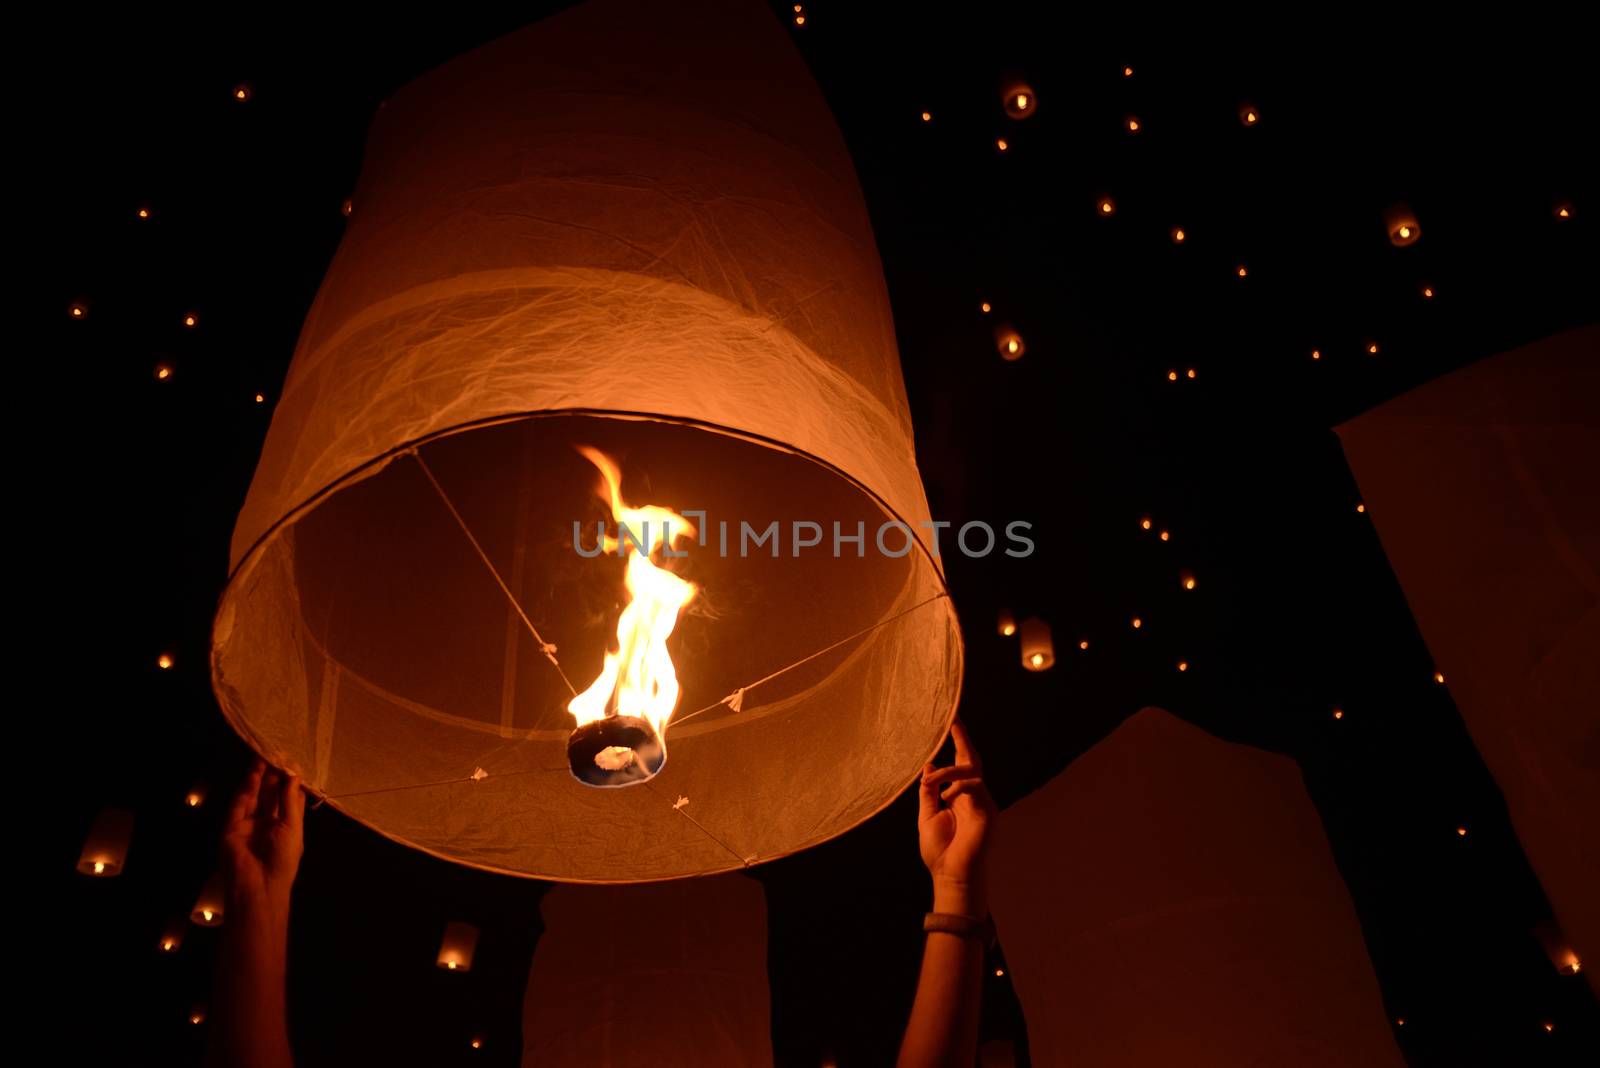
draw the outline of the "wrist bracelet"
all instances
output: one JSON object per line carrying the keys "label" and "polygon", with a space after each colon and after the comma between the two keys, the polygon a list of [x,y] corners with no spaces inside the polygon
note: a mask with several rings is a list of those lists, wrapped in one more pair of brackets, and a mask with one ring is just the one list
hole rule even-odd
{"label": "wrist bracelet", "polygon": [[995,940],[995,933],[992,921],[988,918],[980,919],[957,914],[933,912],[925,913],[923,928],[925,932],[940,932],[977,940],[986,947],[992,946]]}

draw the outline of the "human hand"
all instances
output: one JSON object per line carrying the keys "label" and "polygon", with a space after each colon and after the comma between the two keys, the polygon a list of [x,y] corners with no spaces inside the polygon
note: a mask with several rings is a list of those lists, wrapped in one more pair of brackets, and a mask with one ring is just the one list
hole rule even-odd
{"label": "human hand", "polygon": [[981,764],[959,719],[950,728],[955,750],[955,764],[942,769],[926,764],[921,780],[918,828],[921,855],[934,883],[934,910],[980,918],[988,913],[985,861],[990,832],[999,813],[983,782]]}
{"label": "human hand", "polygon": [[224,871],[232,904],[263,905],[286,919],[289,895],[303,851],[303,824],[305,797],[298,776],[270,768],[258,758],[233,800],[222,839]]}

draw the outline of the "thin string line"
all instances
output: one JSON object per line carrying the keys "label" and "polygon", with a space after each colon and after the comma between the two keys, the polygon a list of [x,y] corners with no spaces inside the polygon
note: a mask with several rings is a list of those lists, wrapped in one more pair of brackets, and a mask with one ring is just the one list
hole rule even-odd
{"label": "thin string line", "polygon": [[487,778],[497,778],[512,777],[544,772],[568,771],[564,765],[560,767],[541,767],[491,773],[485,772],[482,776],[472,775],[428,782],[336,794],[318,795],[316,802],[319,806],[324,801],[366,796],[480,781]]}
{"label": "thin string line", "polygon": [[742,695],[747,691],[772,680],[870,632],[895,621],[926,605],[950,596],[948,592],[941,592],[902,611],[838,640],[755,681],[737,689],[732,693],[713,703],[681,717],[669,719],[668,726],[677,726],[701,714],[725,705],[732,706],[733,702],[742,700]]}
{"label": "thin string line", "polygon": [[[685,810],[685,805],[673,804],[673,810],[687,819],[696,827],[709,838],[738,860],[743,866],[748,866],[753,857],[746,857],[735,850],[724,841],[709,830]],[[640,784],[649,789],[651,793],[665,801],[665,797],[653,788],[648,780]]]}
{"label": "thin string line", "polygon": [[566,675],[555,655],[555,646],[545,641],[531,620],[521,607],[513,593],[471,531],[435,477],[417,449],[413,448],[410,452],[475,551],[505,595],[507,599],[540,647],[540,650],[554,667],[573,696],[577,696],[578,692]]}

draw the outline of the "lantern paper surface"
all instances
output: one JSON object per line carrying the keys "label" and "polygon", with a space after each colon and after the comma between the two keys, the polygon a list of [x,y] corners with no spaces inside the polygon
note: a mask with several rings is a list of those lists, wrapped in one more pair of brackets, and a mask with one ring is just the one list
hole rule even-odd
{"label": "lantern paper surface", "polygon": [[1144,709],[1039,790],[1007,809],[1005,833],[997,839],[991,872],[993,912],[1013,983],[1027,1019],[1030,1057],[1039,1068],[1186,1066],[1291,1065],[1313,1068],[1403,1065],[1389,1028],[1355,912],[1297,768],[1289,758],[1221,741],[1157,709]]}
{"label": "lantern paper surface", "polygon": [[772,1062],[765,895],[760,883],[739,874],[653,885],[629,887],[555,887],[544,897],[541,908],[545,929],[536,947],[525,999],[523,1064],[540,1068],[580,1068],[600,1064],[615,1068],[770,1068]]}
{"label": "lantern paper surface", "polygon": [[1503,792],[1514,827],[1578,956],[1600,954],[1600,908],[1600,775],[1594,756],[1600,729],[1600,454],[1600,329],[1590,325],[1477,363],[1426,384],[1337,428],[1372,521],[1435,662],[1480,752]]}
{"label": "lantern paper surface", "polygon": [[[778,21],[756,0],[658,4],[604,0],[581,5],[445,64],[387,100],[372,129],[348,231],[308,317],[233,539],[232,576],[213,628],[213,684],[228,720],[263,755],[302,771],[310,788],[381,833],[438,856],[492,870],[571,881],[645,881],[742,867],[825,841],[880,810],[915,777],[949,726],[963,655],[928,521],[881,268],[849,155],[820,95]],[[699,587],[668,643],[683,690],[661,774],[642,786],[599,790],[576,781],[567,766],[568,701],[599,675],[623,599],[621,559],[575,552],[574,523],[591,549],[605,512],[582,444],[617,458],[625,500],[689,513],[702,537],[665,565]],[[748,542],[775,522],[782,546]]]}

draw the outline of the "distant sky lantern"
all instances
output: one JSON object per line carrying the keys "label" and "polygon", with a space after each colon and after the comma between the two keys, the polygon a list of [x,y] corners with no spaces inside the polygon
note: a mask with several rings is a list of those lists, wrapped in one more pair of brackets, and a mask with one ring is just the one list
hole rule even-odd
{"label": "distant sky lantern", "polygon": [[188,1014],[188,1022],[192,1025],[198,1026],[204,1023],[206,1018],[206,1010],[204,1005],[197,1005],[192,1006]]}
{"label": "distant sky lantern", "polygon": [[1196,587],[1196,580],[1193,574],[1185,571],[1181,576],[1181,584],[1183,589],[1188,590],[1194,590]]}
{"label": "distant sky lantern", "polygon": [[1145,517],[1140,520],[1140,525],[1141,529],[1146,530],[1152,529],[1152,521],[1149,517]]}
{"label": "distant sky lantern", "polygon": [[264,394],[259,392],[254,395],[254,402],[258,404],[264,403],[266,399]]}
{"label": "distant sky lantern", "polygon": [[1401,203],[1391,206],[1385,213],[1385,223],[1390,242],[1398,248],[1413,244],[1420,238],[1422,231],[1416,215],[1408,205]]}
{"label": "distant sky lantern", "polygon": [[996,145],[997,151],[1004,153],[1008,150],[1009,146],[1008,142],[1005,138],[996,139]]}
{"label": "distant sky lantern", "polygon": [[1127,116],[1124,121],[1125,130],[1130,134],[1137,134],[1141,129],[1141,121],[1135,116]]}
{"label": "distant sky lantern", "polygon": [[1011,119],[1022,119],[1032,116],[1037,108],[1037,98],[1031,87],[1021,82],[1010,85],[1005,91],[1002,98],[1005,112]]}
{"label": "distant sky lantern", "polygon": [[204,783],[195,783],[184,796],[184,803],[186,807],[197,809],[203,805],[206,797],[207,790]]}
{"label": "distant sky lantern", "polygon": [[1181,244],[1185,242],[1188,236],[1186,230],[1182,227],[1174,227],[1170,233],[1171,240],[1176,244]]}
{"label": "distant sky lantern", "polygon": [[183,325],[192,328],[198,325],[198,317],[196,313],[191,312],[186,314],[183,318]]}
{"label": "distant sky lantern", "polygon": [[204,927],[218,927],[224,922],[224,885],[220,872],[211,876],[203,885],[190,912],[190,921],[196,925]]}
{"label": "distant sky lantern", "polygon": [[1321,360],[1321,352],[1317,349],[1313,349],[1310,354],[1312,360]]}
{"label": "distant sky lantern", "polygon": [[137,209],[136,215],[140,220],[148,220],[151,216],[151,211],[148,207],[142,206]]}
{"label": "distant sky lantern", "polygon": [[1187,672],[1189,665],[1188,660],[1179,660],[1175,666],[1180,673]]}
{"label": "distant sky lantern", "polygon": [[1363,502],[1358,502],[1355,507],[1356,512],[1359,514],[1364,514],[1366,510],[1365,506]]}
{"label": "distant sky lantern", "polygon": [[1178,381],[1179,377],[1178,371],[1175,369],[1170,369],[1167,375],[1167,380],[1174,382]]}
{"label": "distant sky lantern", "polygon": [[1236,269],[1237,277],[1242,278],[1247,277],[1248,273],[1247,267],[1241,263]]}
{"label": "distant sky lantern", "polygon": [[1081,651],[1087,651],[1090,645],[1089,641],[1085,640],[1081,640],[1079,643],[1079,647]]}
{"label": "distant sky lantern", "polygon": [[997,350],[1004,360],[1013,361],[1020,359],[1026,353],[1026,346],[1020,334],[1008,324],[1000,324],[995,329],[994,333]]}
{"label": "distant sky lantern", "polygon": [[921,121],[925,123],[931,123],[932,119],[931,112],[925,110],[921,112]]}
{"label": "distant sky lantern", "polygon": [[376,114],[348,223],[298,341],[235,532],[208,660],[222,714],[251,747],[300,773],[311,792],[388,837],[444,859],[509,874],[586,883],[670,879],[745,868],[827,841],[883,809],[920,771],[949,730],[964,654],[918,469],[887,289],[850,154],[790,37],[760,4],[657,4],[592,0],[455,58],[393,94]]}
{"label": "distant sky lantern", "polygon": [[353,213],[353,198],[345,198],[341,204],[341,214],[347,218]]}
{"label": "distant sky lantern", "polygon": [[181,918],[168,924],[157,943],[158,951],[165,955],[175,953],[181,948],[187,926]]}
{"label": "distant sky lantern", "polygon": [[445,970],[466,972],[471,968],[480,933],[476,926],[461,921],[449,921],[446,926],[436,961],[438,967]]}
{"label": "distant sky lantern", "polygon": [[1165,542],[1170,540],[1170,531],[1162,530],[1159,535],[1161,541]]}
{"label": "distant sky lantern", "polygon": [[1043,671],[1049,669],[1056,662],[1051,632],[1048,623],[1033,616],[1021,622],[1018,633],[1022,666],[1031,671]]}
{"label": "distant sky lantern", "polygon": [[1344,716],[1343,710],[1339,708],[1335,708],[1332,712],[1332,717],[1336,720],[1341,720]]}
{"label": "distant sky lantern", "polygon": [[1467,834],[1467,828],[1464,826],[1458,826],[1456,829],[1456,834],[1460,837],[1465,837]]}
{"label": "distant sky lantern", "polygon": [[482,1036],[475,1036],[470,1039],[469,1045],[471,1049],[478,1050],[484,1048],[484,1040]]}
{"label": "distant sky lantern", "polygon": [[86,317],[88,312],[87,305],[82,302],[73,302],[69,307],[69,316],[74,319],[82,319]]}
{"label": "distant sky lantern", "polygon": [[1533,932],[1552,964],[1561,975],[1578,975],[1582,971],[1581,961],[1561,930],[1554,922],[1550,921],[1536,926]]}
{"label": "distant sky lantern", "polygon": [[174,658],[172,654],[164,652],[158,655],[156,663],[159,669],[166,670],[170,670],[175,664]]}
{"label": "distant sky lantern", "polygon": [[1125,66],[1122,73],[1124,77],[1129,77],[1133,76],[1134,71],[1131,66]]}
{"label": "distant sky lantern", "polygon": [[1135,629],[1141,629],[1143,625],[1142,617],[1134,616],[1131,620],[1131,626]]}
{"label": "distant sky lantern", "polygon": [[1247,127],[1256,125],[1260,119],[1259,111],[1252,104],[1246,103],[1241,105],[1238,112],[1241,123]]}
{"label": "distant sky lantern", "polygon": [[1191,367],[1185,373],[1187,378],[1194,379],[1197,377],[1197,373],[1196,369]]}
{"label": "distant sky lantern", "polygon": [[243,102],[249,100],[253,92],[248,85],[241,84],[235,87],[233,91],[233,96],[236,101]]}
{"label": "distant sky lantern", "polygon": [[1007,637],[1014,636],[1017,632],[1017,626],[1013,615],[1009,609],[1001,609],[998,614],[997,623],[997,630],[1000,636]]}
{"label": "distant sky lantern", "polygon": [[1366,350],[1369,355],[1376,355],[1379,351],[1379,345],[1374,341],[1369,341],[1366,345]]}
{"label": "distant sky lantern", "polygon": [[1445,677],[1443,673],[1439,671],[1435,671],[1433,674],[1433,679],[1436,684],[1444,684],[1445,680]]}
{"label": "distant sky lantern", "polygon": [[1553,210],[1554,216],[1560,220],[1567,220],[1573,217],[1574,211],[1573,207],[1570,202],[1563,201],[1556,204]]}
{"label": "distant sky lantern", "polygon": [[992,310],[992,305],[988,302],[982,302],[980,306],[981,312],[988,315]]}
{"label": "distant sky lantern", "polygon": [[77,870],[83,874],[99,877],[112,877],[122,874],[130,845],[134,819],[133,812],[123,809],[106,809],[99,814],[92,824],[77,864]]}
{"label": "distant sky lantern", "polygon": [[1115,207],[1113,200],[1109,197],[1100,197],[1096,203],[1096,212],[1103,217],[1111,216],[1114,213]]}
{"label": "distant sky lantern", "polygon": [[156,365],[153,370],[153,376],[157,381],[164,382],[171,380],[175,376],[175,371],[171,364],[163,362]]}

